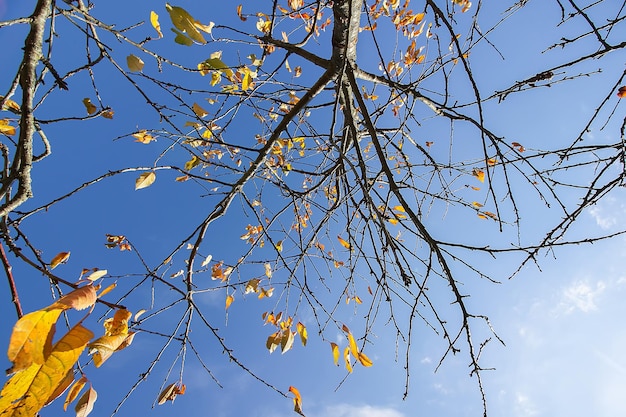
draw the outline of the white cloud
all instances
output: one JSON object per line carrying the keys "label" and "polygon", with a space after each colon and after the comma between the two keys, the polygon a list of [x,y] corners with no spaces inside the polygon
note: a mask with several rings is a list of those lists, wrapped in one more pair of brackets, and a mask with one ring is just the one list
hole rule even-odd
{"label": "white cloud", "polygon": [[559,305],[559,310],[567,314],[571,313],[577,309],[583,312],[587,313],[591,311],[597,310],[596,299],[606,290],[606,284],[602,281],[598,281],[595,286],[595,288],[585,281],[576,281],[564,289],[562,293],[561,301]]}
{"label": "white cloud", "polygon": [[624,224],[623,219],[626,212],[626,204],[625,204],[613,196],[607,196],[599,203],[589,208],[589,213],[595,221],[598,226],[606,230],[618,225],[623,226]]}
{"label": "white cloud", "polygon": [[328,406],[319,416],[348,417],[405,417],[404,414],[390,407],[376,407],[368,405],[364,405],[358,406],[346,404],[338,404],[340,405]]}
{"label": "white cloud", "polygon": [[534,404],[532,400],[526,395],[519,392],[515,394],[515,407],[517,415],[524,417],[531,417],[537,415],[539,412],[537,408]]}

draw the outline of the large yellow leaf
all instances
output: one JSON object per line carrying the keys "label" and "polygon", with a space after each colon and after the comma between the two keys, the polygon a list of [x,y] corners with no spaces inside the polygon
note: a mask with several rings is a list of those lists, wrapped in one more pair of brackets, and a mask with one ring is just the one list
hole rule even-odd
{"label": "large yellow leaf", "polygon": [[176,6],[172,6],[168,3],[166,3],[166,8],[175,27],[179,30],[187,35],[191,39],[197,43],[202,44],[206,44],[206,41],[198,29],[210,33],[212,26],[211,24],[207,25],[203,25],[195,20],[185,9]]}
{"label": "large yellow leaf", "polygon": [[52,348],[52,338],[54,334],[54,326],[60,314],[64,309],[59,306],[56,308],[48,308],[32,312],[23,316],[15,325],[11,336],[7,353],[9,360],[13,362],[13,366],[9,372],[17,372],[25,369],[34,364],[42,365],[45,361],[50,353]]}
{"label": "large yellow leaf", "polygon": [[25,370],[14,375],[5,385],[0,395],[0,417],[20,417],[35,416],[54,392],[60,384],[64,383],[66,375],[71,370],[89,341],[93,336],[92,332],[78,324],[68,331],[53,347],[49,356],[43,365],[34,364]]}

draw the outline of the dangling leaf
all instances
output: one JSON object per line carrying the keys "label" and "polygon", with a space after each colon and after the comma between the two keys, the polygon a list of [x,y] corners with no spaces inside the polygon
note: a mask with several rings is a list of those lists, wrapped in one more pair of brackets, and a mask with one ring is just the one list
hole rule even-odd
{"label": "dangling leaf", "polygon": [[52,259],[50,263],[51,270],[55,268],[59,265],[67,262],[70,256],[70,252],[60,252],[52,258]]}
{"label": "dangling leaf", "polygon": [[228,310],[228,309],[234,300],[234,296],[232,295],[228,295],[226,298],[226,303],[225,301],[226,306],[226,310]]}
{"label": "dangling leaf", "polygon": [[337,366],[339,366],[339,359],[340,353],[339,348],[337,344],[333,342],[330,342],[332,352],[334,363]]}
{"label": "dangling leaf", "polygon": [[90,98],[84,98],[82,101],[89,115],[93,114],[97,112],[97,110],[96,106],[92,103],[91,102]]}
{"label": "dangling leaf", "polygon": [[294,411],[299,414],[303,416],[304,416],[302,409],[302,400],[301,395],[298,390],[298,389],[290,385],[289,390],[289,391],[294,394],[293,403],[294,401]]}
{"label": "dangling leaf", "polygon": [[76,413],[76,417],[84,417],[88,416],[91,412],[97,399],[97,392],[90,386],[89,390],[84,393],[78,401],[75,408]]}
{"label": "dangling leaf", "polygon": [[303,346],[306,346],[308,337],[308,333],[306,327],[301,322],[297,322],[296,329],[300,337]]}
{"label": "dangling leaf", "polygon": [[136,179],[135,186],[135,190],[143,189],[144,188],[148,187],[153,184],[156,178],[156,174],[152,171],[144,173],[143,173]]}
{"label": "dangling leaf", "polygon": [[133,72],[141,72],[144,66],[144,62],[138,57],[134,55],[130,54],[132,55],[127,56],[127,65],[130,71]]}
{"label": "dangling leaf", "polygon": [[150,16],[150,21],[154,29],[158,32],[159,38],[160,38],[164,37],[161,31],[158,14],[153,11],[151,11]]}
{"label": "dangling leaf", "polygon": [[84,386],[88,381],[84,375],[74,383],[68,393],[63,407],[65,412],[68,406],[76,399],[84,387]]}
{"label": "dangling leaf", "polygon": [[337,238],[342,246],[349,250],[351,249],[351,247],[350,243],[345,240],[340,236],[337,236]]}

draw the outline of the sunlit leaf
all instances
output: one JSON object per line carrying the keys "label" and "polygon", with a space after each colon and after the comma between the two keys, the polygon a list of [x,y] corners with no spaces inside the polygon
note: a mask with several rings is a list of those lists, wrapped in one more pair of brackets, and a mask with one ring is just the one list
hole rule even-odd
{"label": "sunlit leaf", "polygon": [[84,98],[82,101],[89,115],[93,114],[97,112],[97,109],[95,105],[91,102],[90,98]]}
{"label": "sunlit leaf", "polygon": [[142,310],[137,311],[134,316],[134,320],[137,321],[141,315],[142,315],[147,311],[144,309],[140,309]]}
{"label": "sunlit leaf", "polygon": [[85,285],[74,290],[60,298],[57,302],[49,307],[53,307],[57,305],[63,305],[65,309],[72,308],[79,311],[90,307],[96,302],[97,298],[96,288],[90,284],[89,285]]}
{"label": "sunlit leaf", "polygon": [[245,21],[248,19],[242,15],[242,4],[241,4],[237,6],[237,14],[241,21]]}
{"label": "sunlit leaf", "polygon": [[308,333],[306,328],[305,325],[300,322],[299,321],[296,325],[296,330],[300,337],[302,345],[306,346],[308,338]]}
{"label": "sunlit leaf", "polygon": [[485,178],[485,174],[483,170],[475,168],[476,169],[473,169],[472,175],[477,178],[480,182],[484,182]]}
{"label": "sunlit leaf", "polygon": [[46,406],[54,401],[62,395],[72,383],[74,380],[74,376],[72,370],[69,370],[62,382],[58,384],[55,389],[48,398],[43,406]]}
{"label": "sunlit leaf", "polygon": [[351,246],[349,242],[348,242],[340,236],[338,234],[337,238],[341,245],[347,249],[350,250],[351,248]]}
{"label": "sunlit leaf", "polygon": [[199,105],[196,103],[194,103],[192,107],[193,112],[199,117],[202,118],[208,115],[209,113]]}
{"label": "sunlit leaf", "polygon": [[473,206],[478,208],[483,207],[483,204],[482,204],[478,202],[475,201],[473,202],[472,203]]}
{"label": "sunlit leaf", "polygon": [[90,387],[81,397],[78,401],[75,407],[76,417],[85,417],[89,415],[93,409],[95,403],[97,399],[97,393],[91,385]]}
{"label": "sunlit leaf", "polygon": [[340,353],[339,348],[337,344],[333,342],[330,342],[333,358],[334,364],[337,366],[339,366],[339,359]]}
{"label": "sunlit leaf", "polygon": [[88,276],[87,275],[86,279],[93,282],[101,278],[107,274],[108,272],[108,270],[104,269],[106,270],[97,270],[93,272]]}
{"label": "sunlit leaf", "polygon": [[70,252],[66,252],[61,252],[54,256],[51,261],[50,264],[50,268],[53,269],[57,267],[59,265],[67,262],[70,256]]}
{"label": "sunlit leaf", "polygon": [[366,355],[361,352],[359,352],[357,356],[357,359],[361,365],[366,367],[370,367],[374,364],[373,363]]}
{"label": "sunlit leaf", "polygon": [[65,412],[68,406],[76,399],[84,387],[84,386],[89,380],[83,375],[73,384],[66,397],[63,407]]}
{"label": "sunlit leaf", "polygon": [[[6,99],[4,104],[2,108],[2,110],[9,110],[15,113],[19,113],[21,110],[20,105],[14,101],[10,99]],[[4,99],[5,97],[6,96],[0,95],[0,101]]]}
{"label": "sunlit leaf", "polygon": [[173,402],[178,394],[179,390],[177,384],[174,383],[169,385],[163,389],[161,393],[160,393],[157,401],[158,405],[161,405],[168,401],[172,401]]}
{"label": "sunlit leaf", "polygon": [[248,281],[245,288],[245,294],[258,292],[258,287],[260,280],[255,278]]}
{"label": "sunlit leaf", "polygon": [[158,14],[153,11],[151,11],[150,16],[150,21],[153,27],[157,32],[160,38],[164,37],[163,36],[160,25],[159,20],[158,21],[159,17]]}
{"label": "sunlit leaf", "polygon": [[127,65],[130,71],[133,72],[141,72],[144,66],[144,62],[138,57],[132,54],[128,56],[127,57]]}
{"label": "sunlit leaf", "polygon": [[218,56],[213,56],[208,59],[198,64],[198,68],[200,71],[201,75],[206,75],[212,70],[222,73],[230,80],[233,80],[234,73],[230,67],[225,64]]}
{"label": "sunlit leaf", "polygon": [[64,383],[67,375],[71,370],[88,342],[93,336],[92,332],[78,324],[71,329],[53,346],[49,356],[43,364],[33,364],[26,369],[13,375],[7,382],[0,393],[0,408],[3,416],[35,416],[54,392],[59,385]]}
{"label": "sunlit leaf", "polygon": [[199,23],[183,8],[176,6],[172,6],[168,3],[166,3],[166,8],[174,25],[179,31],[183,32],[192,40],[200,44],[206,44],[206,41],[197,29],[210,32],[210,25],[206,26]]}
{"label": "sunlit leaf", "polygon": [[141,130],[138,132],[131,135],[135,138],[136,138],[136,142],[139,142],[143,144],[148,144],[151,142],[157,140],[152,135],[148,134],[146,130]]}
{"label": "sunlit leaf", "polygon": [[269,278],[273,277],[272,276],[272,268],[270,263],[265,263],[264,265],[265,271],[265,275]]}
{"label": "sunlit leaf", "polygon": [[294,401],[294,411],[299,414],[303,416],[304,416],[302,409],[302,400],[301,395],[298,389],[290,385],[289,390],[289,391],[294,394],[293,403]]}
{"label": "sunlit leaf", "polygon": [[359,351],[355,340],[352,334],[353,333],[348,333],[347,336],[349,344],[350,351],[352,355],[356,358],[358,357]]}
{"label": "sunlit leaf", "polygon": [[273,287],[267,289],[263,288],[260,288],[258,296],[259,299],[268,298],[272,297],[274,289]]}
{"label": "sunlit leaf", "polygon": [[626,97],[626,86],[621,86],[618,90],[617,95],[620,99]]}
{"label": "sunlit leaf", "polygon": [[347,346],[344,350],[344,354],[343,354],[346,368],[350,374],[351,372],[352,374],[352,368],[350,354],[350,348],[348,347]]}
{"label": "sunlit leaf", "polygon": [[17,129],[13,126],[9,125],[9,120],[3,119],[5,120],[0,120],[0,132],[1,134],[10,135],[15,135]]}
{"label": "sunlit leaf", "polygon": [[113,290],[117,287],[117,283],[114,282],[108,286],[103,290],[101,292],[98,296],[98,297],[102,297],[104,296]]}
{"label": "sunlit leaf", "polygon": [[281,341],[281,353],[283,354],[290,350],[292,347],[295,340],[295,336],[296,332],[292,332],[291,330],[287,329],[282,336]]}
{"label": "sunlit leaf", "polygon": [[135,190],[143,189],[144,188],[148,187],[153,184],[156,179],[156,175],[155,172],[151,171],[149,172],[143,173],[136,179],[135,186]]}
{"label": "sunlit leaf", "polygon": [[115,312],[114,317],[108,319],[104,321],[105,334],[92,342],[88,344],[90,354],[92,354],[95,366],[100,367],[124,342],[130,336],[128,328],[128,321],[132,315],[128,310],[120,309]]}
{"label": "sunlit leaf", "polygon": [[234,296],[232,295],[227,295],[225,303],[225,307],[227,311],[228,309],[234,300]]}
{"label": "sunlit leaf", "polygon": [[176,28],[171,28],[171,29],[176,35],[174,41],[179,44],[186,46],[190,46],[193,45],[193,40],[181,32],[175,29]]}
{"label": "sunlit leaf", "polygon": [[101,116],[107,119],[113,119],[114,115],[114,111],[112,110],[106,110],[101,113]]}

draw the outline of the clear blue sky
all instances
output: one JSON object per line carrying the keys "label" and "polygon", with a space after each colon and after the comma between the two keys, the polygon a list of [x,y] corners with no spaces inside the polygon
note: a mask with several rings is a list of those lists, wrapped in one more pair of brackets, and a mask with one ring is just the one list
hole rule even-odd
{"label": "clear blue sky", "polygon": [[[624,237],[591,245],[562,248],[538,260],[542,271],[530,264],[513,279],[507,280],[517,258],[486,259],[483,267],[504,282],[498,286],[468,276],[462,290],[472,295],[467,304],[477,313],[488,315],[506,347],[492,340],[483,354],[482,365],[497,369],[483,373],[490,415],[518,417],[592,415],[598,417],[613,417],[626,411],[626,360],[623,355],[626,333],[622,321],[626,288]],[[448,357],[437,373],[433,372],[447,346],[423,325],[412,345],[409,397],[402,401],[405,381],[403,344],[397,350],[394,330],[381,319],[365,351],[375,364],[368,370],[358,365],[347,379],[345,368],[333,366],[329,344],[316,335],[312,312],[303,308],[298,319],[310,326],[309,343],[284,354],[266,352],[265,341],[271,329],[262,326],[261,313],[273,309],[275,300],[244,299],[239,293],[225,318],[223,291],[214,291],[195,297],[240,360],[284,392],[292,384],[302,392],[306,417],[345,417],[482,416],[482,407],[474,379],[470,378],[466,352]],[[76,278],[82,268],[100,267],[114,276],[143,272],[132,254],[104,249],[104,234],[126,234],[150,263],[160,262],[212,207],[191,184],[174,183],[174,173],[159,174],[153,187],[134,191],[135,172],[101,182],[40,216],[31,217],[22,225],[48,260],[60,251],[71,251],[71,260],[54,271],[70,281]],[[99,118],[88,122],[72,122],[48,128],[54,154],[34,167],[35,197],[24,209],[36,207],[106,171],[131,166],[150,166],[168,142],[160,137],[155,146],[135,143],[133,138],[114,139],[140,129],[156,127],[158,120],[115,71],[103,71],[100,80],[125,87],[100,87],[103,100],[115,110],[114,121]],[[143,414],[230,417],[234,416],[273,417],[294,415],[291,403],[228,362],[210,334],[200,329],[193,339],[197,347],[208,351],[202,356],[224,389],[220,389],[189,352],[183,378],[188,390],[172,404],[152,407],[162,385],[178,380],[179,362],[166,377],[178,353],[177,346],[167,350],[150,375],[118,413],[122,416]],[[509,97],[501,105],[487,104],[487,123],[496,132],[531,149],[569,141],[604,93],[605,79],[622,70],[623,62],[614,57],[605,74]],[[532,3],[488,36],[505,59],[485,43],[472,56],[474,76],[486,93],[534,75],[549,62],[557,63],[582,51],[548,51],[536,62],[536,55],[564,36],[543,25],[559,18],[557,5]],[[93,416],[107,416],[148,365],[144,359],[153,357],[166,340],[142,332],[131,347],[114,355],[102,368],[84,367],[99,394]],[[175,45],[164,3],[99,2],[92,15],[120,26],[148,18],[150,9],[158,11],[165,36],[156,48],[192,67],[216,49]],[[495,224],[451,210],[448,214],[434,210],[427,221],[440,236],[462,235],[468,242],[488,236],[496,246],[515,242],[514,234],[499,234]],[[613,193],[583,214],[572,232],[576,236],[599,235],[626,228],[626,193]],[[94,97],[87,76],[72,78],[69,92],[57,92],[46,110],[51,118],[84,113],[83,97]],[[208,233],[206,254],[222,260],[241,247],[240,236],[247,221],[220,221]],[[14,261],[23,307],[29,312],[50,302],[46,280]],[[561,217],[558,212],[522,195],[519,202],[525,210],[523,241],[530,242]],[[235,3],[207,4],[191,0],[178,3],[203,22],[236,22]],[[0,40],[8,49],[6,62],[17,62],[23,28],[0,30]],[[71,67],[75,39],[60,37],[53,62],[63,72]],[[34,2],[0,2],[0,19],[28,15]],[[15,316],[4,284],[5,319],[0,325],[0,346],[6,345]],[[338,308],[338,318],[356,331],[365,312],[351,305]],[[144,73],[155,73],[155,62],[122,44],[112,55],[124,66],[127,53],[140,54],[146,63]],[[592,130],[586,140],[615,141],[618,120],[601,131]],[[427,130],[425,135],[435,140],[433,152],[447,152],[448,131]],[[482,28],[489,28],[505,8],[486,2]],[[125,305],[133,312],[150,306],[150,292],[144,290]],[[16,65],[0,65],[0,89],[5,90]],[[147,327],[167,333],[177,324],[160,319]],[[65,415],[57,402],[42,411],[43,416]],[[172,295],[160,288],[156,294],[161,305]],[[462,100],[467,94],[464,85],[451,95]],[[345,347],[345,336],[337,330],[334,341]],[[92,320],[88,326],[97,334],[102,328]],[[115,295],[121,294],[126,282],[122,277]],[[153,35],[149,23],[138,32]],[[595,70],[594,64],[577,69],[581,72]],[[170,273],[184,267],[181,258]],[[459,135],[457,149],[465,150]],[[565,26],[565,34],[578,28]],[[360,58],[371,52],[363,47]],[[100,307],[94,317],[105,313]]]}

